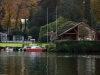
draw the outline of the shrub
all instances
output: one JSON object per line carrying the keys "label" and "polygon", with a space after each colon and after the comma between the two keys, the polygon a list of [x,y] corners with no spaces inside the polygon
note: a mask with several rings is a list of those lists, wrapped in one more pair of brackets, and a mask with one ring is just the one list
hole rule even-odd
{"label": "shrub", "polygon": [[[47,42],[47,35],[45,34],[40,37],[39,37],[39,42],[46,43]],[[48,41],[51,41],[48,39]],[[49,38],[49,37],[48,37]]]}
{"label": "shrub", "polygon": [[69,50],[69,49],[68,45],[64,44],[61,46],[59,46],[61,47],[57,50],[63,52],[68,52]]}
{"label": "shrub", "polygon": [[77,52],[95,52],[100,51],[100,46],[99,48],[100,44],[100,41],[56,41],[57,50],[60,51],[65,51],[74,52],[72,51]]}
{"label": "shrub", "polygon": [[56,49],[56,44],[52,43],[49,43],[47,50],[48,51],[55,51]]}

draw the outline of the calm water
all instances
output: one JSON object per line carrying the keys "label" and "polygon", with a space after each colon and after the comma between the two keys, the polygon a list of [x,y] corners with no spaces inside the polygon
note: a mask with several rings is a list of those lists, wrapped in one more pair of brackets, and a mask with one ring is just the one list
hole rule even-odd
{"label": "calm water", "polygon": [[92,54],[93,55],[87,54],[89,55],[83,54],[78,55],[80,54],[75,55],[77,54],[68,54],[62,53],[64,54],[58,53],[60,54],[52,53],[45,53],[47,52],[41,53],[36,53],[32,52],[34,53],[18,52],[0,52],[0,75],[100,75],[100,55]]}

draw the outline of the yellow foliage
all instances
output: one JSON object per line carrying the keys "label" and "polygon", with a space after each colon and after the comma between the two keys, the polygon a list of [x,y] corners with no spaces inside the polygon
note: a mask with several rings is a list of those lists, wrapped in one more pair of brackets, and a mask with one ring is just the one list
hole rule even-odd
{"label": "yellow foliage", "polygon": [[5,10],[5,14],[4,19],[3,17],[1,24],[2,22],[3,27],[8,28],[9,27],[10,28],[17,27],[17,30],[20,26],[20,22],[22,18],[28,19],[29,15],[30,17],[29,7],[33,7],[34,9],[32,10],[36,10],[37,4],[36,0],[2,0],[2,6],[0,7],[0,11],[3,7]]}
{"label": "yellow foliage", "polygon": [[98,22],[100,22],[100,0],[91,0],[91,5],[94,12],[95,17]]}

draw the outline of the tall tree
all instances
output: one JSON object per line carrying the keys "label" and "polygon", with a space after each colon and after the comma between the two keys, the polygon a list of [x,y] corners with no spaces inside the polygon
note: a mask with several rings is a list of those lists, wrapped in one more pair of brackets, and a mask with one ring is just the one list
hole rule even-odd
{"label": "tall tree", "polygon": [[46,24],[47,20],[47,16],[46,15],[47,13],[45,11],[41,9],[42,10],[39,10],[35,13],[34,14],[32,18],[29,22],[29,23],[28,27],[31,28],[32,26],[36,26],[39,27]]}
{"label": "tall tree", "polygon": [[85,1],[84,6],[84,19],[88,20],[87,21],[87,25],[88,23],[92,28],[92,22],[91,9],[91,5],[90,0],[83,0]]}
{"label": "tall tree", "polygon": [[97,22],[100,22],[100,0],[91,0],[91,4],[94,14],[95,17]]}
{"label": "tall tree", "polygon": [[35,3],[36,5],[36,0],[8,0],[10,1],[6,0],[3,0],[2,3],[2,9],[6,10],[5,11],[5,15],[2,21],[2,25],[6,27],[7,29],[11,28],[11,24],[14,28],[15,26],[15,29],[19,29],[20,27],[20,22],[22,18],[24,19],[28,19],[30,14],[29,12],[29,8],[33,9],[31,8],[34,7]]}
{"label": "tall tree", "polygon": [[78,22],[82,20],[82,14],[80,6],[76,5],[79,3],[83,4],[80,2],[76,3],[76,1],[74,0],[60,0],[58,8],[58,12],[59,16],[62,16],[69,19],[69,20],[76,21]]}
{"label": "tall tree", "polygon": [[39,7],[38,6],[38,1],[36,0],[29,0],[28,3],[28,7],[30,15],[29,17],[29,21],[32,20],[33,15],[37,10],[38,12]]}
{"label": "tall tree", "polygon": [[[28,9],[30,14],[29,16],[29,18],[28,18],[29,20],[28,20],[28,28],[31,28],[35,24],[33,22],[37,17],[36,18],[34,16],[35,13],[38,11],[39,8],[38,6],[38,2],[36,0],[30,0],[28,4]],[[36,24],[36,23],[35,23]]]}
{"label": "tall tree", "polygon": [[14,10],[13,17],[15,20],[15,28],[18,29],[19,29],[21,19],[23,18],[24,19],[28,19],[29,15],[29,12],[27,7],[28,3],[28,0],[16,0],[14,4],[14,8],[16,8]]}
{"label": "tall tree", "polygon": [[66,18],[71,19],[71,15],[70,14],[74,4],[73,1],[74,0],[60,0],[59,4],[58,11],[59,16],[62,16]]}
{"label": "tall tree", "polygon": [[[47,7],[48,9],[48,18],[49,16],[48,20],[48,24],[49,23],[55,20],[55,14],[56,16],[55,11],[56,7],[57,7],[60,0],[42,0],[39,2],[39,6],[40,6],[43,11],[44,9],[44,12],[47,12]],[[47,14],[45,14],[46,15],[47,17]],[[45,24],[46,24],[46,23],[45,22]]]}
{"label": "tall tree", "polygon": [[[84,10],[83,12],[84,8],[84,0],[73,0],[76,7],[77,7],[79,13],[80,13],[79,17],[80,15],[79,19],[80,18],[82,22],[84,18],[83,19],[84,15]],[[74,9],[74,8],[73,7],[73,9]]]}
{"label": "tall tree", "polygon": [[10,1],[6,0],[3,0],[2,3],[2,8],[4,8],[5,12],[5,16],[2,21],[1,24],[5,27],[6,27],[8,31],[8,35],[9,33],[9,31],[11,27],[11,18],[13,10],[12,11],[13,8],[12,3],[13,5],[13,0],[8,0]]}

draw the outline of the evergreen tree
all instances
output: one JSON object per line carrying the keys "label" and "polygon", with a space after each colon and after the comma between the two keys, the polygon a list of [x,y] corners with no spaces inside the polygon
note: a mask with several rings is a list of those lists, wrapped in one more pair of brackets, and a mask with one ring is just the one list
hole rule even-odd
{"label": "evergreen tree", "polygon": [[100,0],[91,0],[91,4],[95,18],[97,22],[100,22]]}
{"label": "evergreen tree", "polygon": [[70,14],[74,4],[73,1],[74,0],[60,0],[58,8],[58,12],[59,16],[62,16],[66,18],[71,19],[71,15]]}
{"label": "evergreen tree", "polygon": [[42,26],[46,24],[47,20],[46,14],[47,14],[45,11],[41,9],[42,10],[40,10],[35,13],[34,14],[28,25],[29,29],[30,28],[33,26],[37,26],[38,27]]}
{"label": "evergreen tree", "polygon": [[[80,7],[80,5],[78,5],[78,3],[82,3],[77,1],[77,2],[75,0],[60,0],[60,2],[59,1],[58,14],[59,14],[59,16],[62,16],[69,19],[69,20],[76,21],[76,22],[79,22],[82,21],[82,11],[81,11],[81,8],[82,6]],[[78,2],[78,3],[77,2]]]}
{"label": "evergreen tree", "polygon": [[91,9],[90,0],[85,0],[84,7],[84,19],[87,20],[87,24],[89,24],[92,28],[92,20],[91,13]]}
{"label": "evergreen tree", "polygon": [[0,32],[3,32],[4,31],[2,27],[2,25],[0,25]]}

